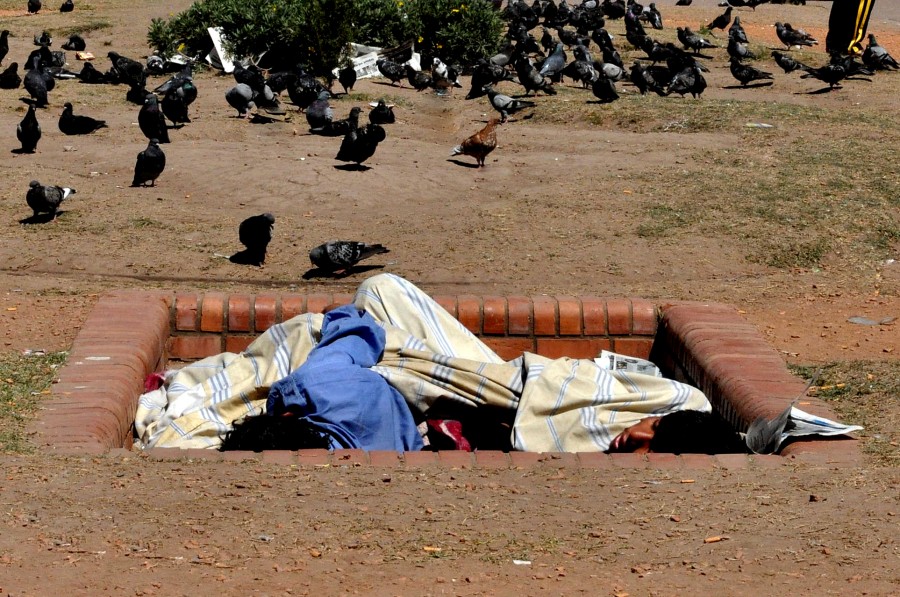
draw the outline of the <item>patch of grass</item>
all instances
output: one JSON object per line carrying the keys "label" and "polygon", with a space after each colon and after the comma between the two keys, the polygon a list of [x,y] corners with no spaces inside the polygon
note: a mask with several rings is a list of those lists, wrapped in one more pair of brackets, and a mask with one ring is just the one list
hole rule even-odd
{"label": "patch of grass", "polygon": [[[842,422],[864,426],[864,430],[855,434],[862,439],[862,450],[876,465],[893,466],[900,464],[900,360],[888,361],[854,361],[830,363],[822,367],[821,377],[816,383],[814,395],[823,400],[835,411]],[[791,366],[793,373],[801,377],[810,378],[820,366],[806,366]]]}
{"label": "patch of grass", "polygon": [[44,354],[35,354],[28,356],[17,354],[0,355],[0,452],[25,453],[32,449],[25,436],[25,429],[38,407],[60,364],[66,360],[67,352]]}
{"label": "patch of grass", "polygon": [[694,220],[694,215],[690,210],[683,207],[676,207],[665,205],[653,205],[647,211],[647,219],[637,227],[637,236],[644,238],[659,238],[674,235],[678,229],[690,226]]}
{"label": "patch of grass", "polygon": [[817,265],[828,250],[829,246],[827,239],[823,237],[819,237],[806,241],[791,241],[783,243],[771,243],[760,252],[749,256],[749,261],[764,263],[775,268],[807,268]]}
{"label": "patch of grass", "polygon": [[85,35],[97,31],[107,29],[112,27],[112,23],[106,19],[98,18],[93,18],[83,22],[74,24],[61,28],[57,29],[52,32],[54,36],[59,38],[68,37],[74,34]]}
{"label": "patch of grass", "polygon": [[146,217],[137,217],[129,220],[129,224],[134,228],[143,229],[165,229],[168,227],[162,222]]}

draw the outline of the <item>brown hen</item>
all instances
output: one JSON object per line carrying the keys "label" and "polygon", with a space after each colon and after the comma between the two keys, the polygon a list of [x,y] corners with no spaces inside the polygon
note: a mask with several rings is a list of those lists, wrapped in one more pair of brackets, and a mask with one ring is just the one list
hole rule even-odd
{"label": "brown hen", "polygon": [[485,159],[497,146],[496,127],[499,123],[497,119],[491,119],[485,127],[476,133],[464,140],[461,144],[454,147],[450,155],[453,156],[461,154],[475,157],[479,167],[483,167]]}

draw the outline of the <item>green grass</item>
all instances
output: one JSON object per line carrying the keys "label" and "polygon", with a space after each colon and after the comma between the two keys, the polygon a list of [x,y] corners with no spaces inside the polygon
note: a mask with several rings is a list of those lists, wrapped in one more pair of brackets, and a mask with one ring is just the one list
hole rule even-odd
{"label": "green grass", "polygon": [[26,437],[26,426],[34,416],[59,366],[66,360],[67,352],[58,353],[25,355],[17,354],[0,355],[0,452],[24,453],[30,452],[32,448]]}
{"label": "green grass", "polygon": [[[851,361],[831,363],[824,366],[815,387],[816,391],[811,393],[826,402],[837,414],[843,423],[863,425],[864,430],[856,434],[862,441],[863,452],[877,465],[890,466],[900,465],[900,361],[895,359],[886,361]],[[791,367],[796,376],[811,378],[819,366],[798,366]]]}

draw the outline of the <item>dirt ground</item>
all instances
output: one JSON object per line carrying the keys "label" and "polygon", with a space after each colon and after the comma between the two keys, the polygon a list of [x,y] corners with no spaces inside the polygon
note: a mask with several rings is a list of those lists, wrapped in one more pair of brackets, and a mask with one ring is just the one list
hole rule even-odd
{"label": "dirt ground", "polygon": [[[336,113],[383,95],[396,105],[399,120],[362,173],[335,169],[339,140],[310,136],[302,114],[289,123],[252,124],[237,118],[222,98],[232,79],[205,71],[196,77],[201,96],[191,108],[192,123],[171,133],[166,169],[155,188],[129,189],[136,154],[147,145],[122,88],[61,82],[39,115],[44,132],[36,155],[6,154],[0,165],[0,352],[67,349],[99,293],[118,288],[243,291],[350,292],[364,275],[337,280],[303,280],[309,248],[334,237],[385,243],[392,251],[375,262],[433,292],[479,294],[585,294],[720,301],[736,305],[790,362],[806,364],[856,360],[896,360],[900,343],[896,325],[866,326],[847,322],[850,316],[900,317],[900,265],[861,263],[827,254],[819,267],[779,269],[746,260],[746,248],[732,238],[702,235],[655,239],[634,234],[648,207],[668,194],[666,184],[653,184],[653,172],[683,170],[686,185],[703,178],[709,152],[736,152],[748,141],[744,130],[645,133],[543,119],[540,110],[550,102],[594,99],[573,89],[555,98],[538,98],[537,117],[506,123],[484,170],[447,159],[451,147],[482,126],[489,116],[486,100],[464,101],[465,90],[449,98],[388,86],[380,79],[359,82],[354,97],[335,100]],[[506,471],[392,471],[347,467],[310,470],[252,463],[165,463],[120,454],[94,458],[1,455],[0,595],[361,594],[760,594],[897,594],[900,586],[898,470],[867,466],[853,471],[795,464],[771,470],[590,473],[544,468]],[[188,6],[188,2],[97,0],[65,16],[51,10],[27,17],[17,1],[0,1],[0,26],[11,30],[9,61],[23,62],[36,32],[92,21],[110,24],[84,35],[102,70],[107,50],[142,58],[148,22]],[[758,103],[847,109],[860,104],[895,112],[899,74],[878,75],[868,86],[849,83],[839,92],[809,96],[810,82],[778,74],[771,88],[749,90]],[[806,7],[770,6],[738,11],[752,39],[777,48],[772,22],[790,20],[823,40],[830,3],[812,2]],[[275,236],[264,268],[237,266],[222,257],[238,251],[237,222],[265,210],[277,215]],[[58,220],[43,226],[18,223],[31,214],[23,197],[30,179],[78,189]],[[900,56],[900,6],[881,0],[869,25],[883,46]],[[75,103],[75,112],[108,120],[109,128],[87,137],[64,137],[55,123],[65,100]],[[720,11],[711,0],[697,0],[689,9],[659,1],[668,28],[705,23]],[[718,50],[703,100],[747,100],[748,90],[735,89]],[[18,146],[12,131],[25,112],[21,90],[0,92],[0,125],[7,150]],[[884,168],[896,180],[896,162]]]}

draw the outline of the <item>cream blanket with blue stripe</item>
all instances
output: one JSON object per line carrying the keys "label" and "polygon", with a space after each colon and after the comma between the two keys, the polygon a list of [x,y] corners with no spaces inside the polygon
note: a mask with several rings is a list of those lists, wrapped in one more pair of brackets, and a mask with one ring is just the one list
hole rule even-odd
{"label": "cream blanket with blue stripe", "polygon": [[[411,283],[393,274],[380,274],[363,281],[354,298],[354,305],[368,312],[385,329],[387,341],[383,356],[374,369],[404,396],[417,421],[425,417],[432,406],[446,400],[475,408],[483,404],[517,411],[511,438],[515,449],[536,452],[593,452],[606,450],[614,436],[648,415],[661,415],[685,409],[710,411],[710,404],[700,390],[675,381],[650,376],[602,369],[591,360],[565,358],[552,360],[530,353],[506,363],[439,305]],[[240,354],[228,353],[213,356],[168,373],[163,387],[140,397],[134,425],[140,447],[216,448],[235,420],[262,413],[270,386],[301,365],[319,338],[322,314],[303,314],[269,329]]]}

